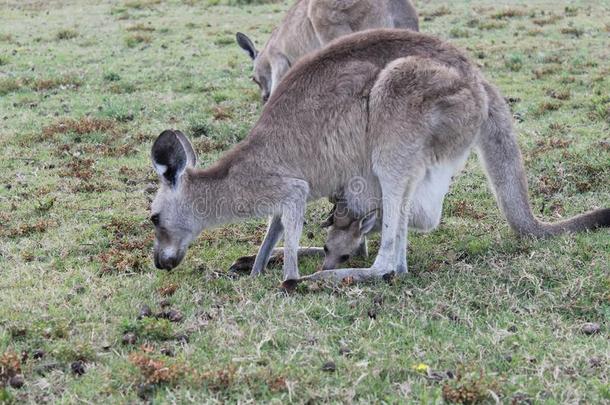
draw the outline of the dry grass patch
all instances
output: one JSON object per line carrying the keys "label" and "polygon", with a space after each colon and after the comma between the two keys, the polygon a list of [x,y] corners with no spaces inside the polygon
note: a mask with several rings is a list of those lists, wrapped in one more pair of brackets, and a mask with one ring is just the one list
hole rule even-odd
{"label": "dry grass patch", "polygon": [[0,97],[19,90],[23,85],[23,81],[17,78],[2,78],[0,81]]}
{"label": "dry grass patch", "polygon": [[49,90],[61,87],[68,88],[78,88],[82,84],[81,80],[75,77],[69,76],[62,76],[64,77],[46,79],[44,78],[40,78],[32,80],[26,80],[25,82],[28,86],[34,90],[38,91],[42,91]]}
{"label": "dry grass patch", "polygon": [[2,231],[4,237],[17,238],[27,237],[36,234],[45,233],[49,228],[56,227],[57,223],[51,220],[40,219],[35,222],[31,223],[24,223],[20,224],[13,228]]}
{"label": "dry grass patch", "polygon": [[506,9],[498,11],[492,14],[491,17],[495,19],[506,19],[525,16],[524,15],[526,14],[524,10],[513,8],[506,8]]}
{"label": "dry grass patch", "polygon": [[575,27],[565,27],[560,29],[560,32],[565,35],[570,35],[575,37],[579,37],[584,34],[584,29]]}
{"label": "dry grass patch", "polygon": [[101,263],[101,269],[102,273],[142,271],[150,265],[150,259],[149,254],[154,237],[153,232],[147,222],[138,222],[132,219],[115,217],[103,228],[112,235],[111,236],[109,247],[97,255],[95,260]]}
{"label": "dry grass patch", "polygon": [[444,5],[434,10],[429,12],[423,11],[419,13],[420,17],[424,19],[424,21],[430,21],[434,19],[435,18],[440,17],[451,14],[451,9]]}
{"label": "dry grass patch", "polygon": [[125,40],[126,47],[133,48],[141,44],[148,44],[152,42],[152,37],[149,35],[145,34],[141,34],[137,33],[139,34],[134,34],[126,37]]}
{"label": "dry grass patch", "polygon": [[127,31],[131,32],[136,31],[153,32],[157,29],[149,25],[141,23],[137,23],[139,24],[136,24],[126,28],[126,32]]}
{"label": "dry grass patch", "polygon": [[562,19],[563,19],[563,17],[559,15],[550,13],[548,16],[539,18],[532,19],[532,23],[539,26],[551,25]]}
{"label": "dry grass patch", "polygon": [[84,117],[79,119],[65,118],[59,120],[53,124],[44,128],[42,132],[45,138],[53,138],[56,134],[75,133],[81,135],[96,132],[104,132],[112,130],[116,127],[116,122],[112,120],[88,117]]}

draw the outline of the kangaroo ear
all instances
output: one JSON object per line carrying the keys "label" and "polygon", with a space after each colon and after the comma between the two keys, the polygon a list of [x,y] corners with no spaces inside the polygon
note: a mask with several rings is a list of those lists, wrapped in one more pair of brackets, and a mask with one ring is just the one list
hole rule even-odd
{"label": "kangaroo ear", "polygon": [[333,225],[334,223],[334,215],[337,208],[337,204],[335,203],[330,213],[329,213],[327,218],[320,224],[321,228],[327,228]]}
{"label": "kangaroo ear", "polygon": [[197,156],[193,147],[191,143],[185,135],[179,130],[175,130],[174,132],[178,138],[184,148],[187,155],[187,166],[192,167],[196,166],[197,162]]}
{"label": "kangaroo ear", "polygon": [[196,162],[196,156],[192,146],[184,134],[178,131],[170,130],[166,130],[161,133],[152,146],[151,155],[153,166],[162,180],[163,181],[175,188],[187,167],[193,166]]}
{"label": "kangaroo ear", "polygon": [[239,31],[236,35],[236,40],[238,45],[249,54],[250,58],[253,60],[255,59],[258,53],[253,43],[248,36],[240,32]]}
{"label": "kangaroo ear", "polygon": [[377,210],[373,210],[368,213],[362,218],[360,219],[359,224],[359,229],[362,235],[365,235],[372,231],[377,221]]}

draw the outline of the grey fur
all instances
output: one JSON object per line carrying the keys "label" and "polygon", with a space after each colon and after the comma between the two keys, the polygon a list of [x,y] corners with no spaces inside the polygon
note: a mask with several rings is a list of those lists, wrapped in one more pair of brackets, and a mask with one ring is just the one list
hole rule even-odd
{"label": "grey fur", "polygon": [[[476,148],[483,162],[500,206],[512,228],[518,233],[540,236],[610,225],[610,210],[598,210],[555,224],[542,223],[533,217],[528,199],[526,179],[509,111],[504,100],[461,51],[433,37],[406,30],[381,29],[357,33],[340,39],[312,55],[307,56],[291,69],[265,107],[261,117],[248,136],[214,164],[206,169],[186,168],[173,187],[161,187],[152,205],[152,213],[159,215],[155,256],[160,268],[173,268],[182,258],[186,248],[202,230],[225,223],[253,217],[269,216],[280,219],[284,237],[284,281],[347,278],[362,280],[406,270],[407,227],[411,200],[426,187],[428,173],[440,167],[458,168],[472,148]],[[382,226],[380,248],[372,268],[322,271],[299,279],[297,257],[305,207],[308,201],[336,195],[349,189],[355,179],[365,179],[368,184],[378,182],[381,197]],[[264,247],[265,254],[279,238],[275,228]],[[427,213],[435,226],[440,216],[433,210]],[[436,197],[437,208],[444,197],[442,191]],[[430,186],[435,187],[438,181],[433,179]]]}
{"label": "grey fur", "polygon": [[301,57],[322,47],[331,41],[341,36],[372,28],[403,28],[419,31],[417,12],[409,0],[298,0],[289,10],[260,52],[256,50],[253,42],[244,33],[237,33],[236,38],[238,44],[253,59],[254,69],[253,80],[260,86],[262,99],[265,103],[270,95],[274,91],[285,74]]}

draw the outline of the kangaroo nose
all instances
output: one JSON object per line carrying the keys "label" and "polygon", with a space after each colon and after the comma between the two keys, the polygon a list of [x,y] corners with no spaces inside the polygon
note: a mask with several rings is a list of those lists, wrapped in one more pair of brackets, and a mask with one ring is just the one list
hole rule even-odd
{"label": "kangaroo nose", "polygon": [[172,256],[165,256],[159,252],[155,252],[154,257],[154,262],[157,269],[167,270],[171,270],[177,266],[181,262],[182,258],[182,255]]}

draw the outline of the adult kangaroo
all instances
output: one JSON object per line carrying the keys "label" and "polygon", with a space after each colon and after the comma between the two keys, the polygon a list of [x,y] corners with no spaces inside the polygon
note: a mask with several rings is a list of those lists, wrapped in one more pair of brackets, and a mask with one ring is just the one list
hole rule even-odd
{"label": "adult kangaroo", "polygon": [[[283,234],[284,242],[284,281],[290,286],[295,280],[352,278],[356,281],[407,270],[406,250],[409,202],[415,191],[427,192],[448,181],[474,147],[480,156],[500,207],[513,230],[522,235],[544,236],[610,225],[610,209],[600,209],[554,224],[541,223],[532,213],[528,198],[526,177],[512,124],[512,117],[503,98],[461,51],[431,36],[404,30],[383,29],[362,32],[341,38],[320,51],[306,57],[291,69],[267,103],[260,118],[248,136],[207,169],[195,169],[195,152],[185,136],[176,131],[164,131],[152,146],[152,160],[161,180],[161,186],[152,204],[151,220],[156,226],[155,263],[158,268],[172,269],[180,263],[188,246],[202,230],[240,219],[267,215],[272,218],[251,274],[258,275],[265,267],[273,248]],[[372,268],[329,270],[299,278],[297,255],[307,201],[339,194],[357,178],[376,179],[382,198],[382,224],[380,248]],[[429,192],[442,202],[444,193]],[[434,172],[430,182],[426,180],[428,171]],[[432,201],[431,207],[440,207],[439,201]]]}
{"label": "adult kangaroo", "polygon": [[247,52],[253,61],[254,67],[253,80],[260,86],[262,101],[266,102],[290,67],[306,54],[315,51],[336,38],[359,31],[375,28],[402,28],[419,31],[417,12],[409,0],[298,0],[289,10],[260,52],[255,47],[253,43],[245,34],[237,33],[236,38],[238,45]]}

